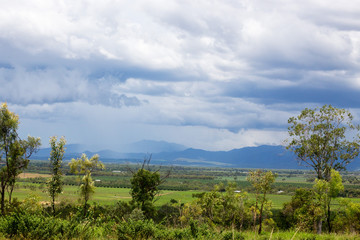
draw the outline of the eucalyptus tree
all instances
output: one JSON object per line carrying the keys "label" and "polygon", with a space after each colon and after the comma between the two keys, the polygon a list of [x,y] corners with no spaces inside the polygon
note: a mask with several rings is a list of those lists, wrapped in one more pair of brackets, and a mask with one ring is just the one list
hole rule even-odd
{"label": "eucalyptus tree", "polygon": [[347,164],[359,155],[360,138],[358,133],[359,127],[353,123],[353,116],[348,110],[336,108],[329,105],[325,105],[319,109],[304,109],[298,117],[292,117],[287,121],[290,125],[288,128],[289,137],[287,148],[295,153],[300,164],[313,168],[317,175],[318,179],[330,180],[331,173],[331,169],[339,170],[345,170]]}
{"label": "eucalyptus tree", "polygon": [[53,212],[53,215],[55,215],[55,200],[58,195],[62,192],[63,187],[62,170],[61,172],[62,163],[63,157],[64,159],[65,147],[66,141],[64,137],[61,137],[59,141],[57,143],[57,138],[58,137],[54,136],[50,138],[50,141],[51,151],[49,160],[50,162],[51,177],[48,182],[48,190],[51,200],[51,204]]}
{"label": "eucalyptus tree", "polygon": [[255,200],[254,219],[254,228],[255,230],[257,216],[256,218],[256,216],[258,211],[259,211],[259,226],[258,233],[260,234],[262,230],[262,224],[264,208],[265,206],[268,202],[267,194],[271,191],[273,183],[274,183],[277,176],[277,175],[272,173],[271,171],[255,170],[256,171],[250,171],[248,176],[247,179],[252,185],[255,189],[255,196],[256,202]]}
{"label": "eucalyptus tree", "polygon": [[[353,123],[353,116],[348,110],[336,108],[329,105],[325,105],[320,108],[311,109],[305,108],[298,117],[292,117],[287,121],[290,125],[288,128],[289,137],[287,148],[295,153],[300,164],[313,168],[316,173],[318,179],[331,184],[338,175],[332,175],[333,170],[339,171],[346,170],[346,166],[359,155],[360,141],[359,130],[359,126]],[[327,211],[326,215],[329,231],[331,231],[330,218],[330,197],[323,198]],[[318,224],[318,233],[321,233],[322,225],[322,218],[320,218]],[[319,196],[321,196],[320,190],[327,191],[325,187],[318,187]],[[317,182],[319,186],[326,185],[325,183]]]}
{"label": "eucalyptus tree", "polygon": [[39,138],[28,136],[27,140],[20,139],[17,132],[19,124],[19,116],[9,110],[7,104],[3,103],[0,108],[0,162],[1,166],[0,173],[0,203],[1,213],[5,215],[5,192],[8,191],[9,203],[11,203],[11,197],[15,186],[16,178],[28,165],[30,156],[35,152],[36,152],[41,144]]}
{"label": "eucalyptus tree", "polygon": [[101,170],[105,168],[104,164],[100,161],[99,160],[99,156],[100,155],[96,154],[89,159],[86,154],[82,154],[81,158],[74,159],[73,158],[69,164],[70,168],[70,171],[75,174],[84,174],[83,178],[81,179],[80,192],[81,198],[83,199],[84,205],[84,215],[86,215],[87,209],[88,204],[87,204],[91,196],[95,191],[94,181],[93,181],[91,177],[91,173],[96,170]]}

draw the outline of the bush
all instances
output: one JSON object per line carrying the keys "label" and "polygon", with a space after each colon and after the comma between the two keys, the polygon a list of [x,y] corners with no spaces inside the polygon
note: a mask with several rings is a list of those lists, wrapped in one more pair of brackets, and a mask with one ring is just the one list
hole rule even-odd
{"label": "bush", "polygon": [[43,239],[69,239],[73,238],[96,239],[105,235],[104,228],[90,225],[89,222],[80,222],[75,219],[69,221],[63,219],[51,217],[46,217],[42,215],[29,213],[24,211],[19,210],[11,214],[0,218],[0,230],[4,235],[5,237],[12,238]]}
{"label": "bush", "polygon": [[[198,225],[197,221],[191,221],[190,226],[183,228],[168,228],[160,224],[153,223],[153,220],[130,220],[126,223],[125,221],[118,225],[118,240],[143,239],[180,240],[182,239],[186,240],[195,239],[221,239],[221,235],[215,231],[210,230],[208,226],[204,224]],[[242,239],[239,233],[235,233],[235,239]]]}
{"label": "bush", "polygon": [[226,231],[222,233],[222,239],[225,240],[243,240],[245,239],[239,232],[235,231],[234,232],[232,231]]}
{"label": "bush", "polygon": [[152,220],[148,220],[144,221],[140,220],[131,220],[130,218],[129,222],[124,222],[119,225],[118,230],[118,239],[120,240],[141,239],[146,239],[153,238],[155,234],[156,227]]}

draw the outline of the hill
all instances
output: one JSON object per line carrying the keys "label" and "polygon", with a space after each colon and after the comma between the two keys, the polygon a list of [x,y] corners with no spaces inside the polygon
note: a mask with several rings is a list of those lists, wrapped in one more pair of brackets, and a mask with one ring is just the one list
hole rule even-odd
{"label": "hill", "polygon": [[[246,147],[238,149],[234,149],[229,151],[209,151],[191,148],[185,149],[184,146],[163,142],[142,141],[133,146],[138,146],[149,144],[149,146],[144,148],[150,150],[158,150],[151,153],[151,164],[168,165],[174,165],[212,167],[256,168],[281,169],[305,169],[304,165],[300,167],[293,153],[287,150],[282,146],[272,146],[266,145],[254,147]],[[84,147],[80,145],[67,145],[67,149],[65,155],[65,160],[80,157],[83,152],[90,156],[96,154],[100,154],[100,159],[104,162],[129,163],[137,163],[142,162],[145,157],[149,157],[150,151],[126,153],[109,150],[94,151],[84,150]],[[37,154],[33,155],[31,159],[45,160],[49,159],[50,151],[49,147],[40,150]],[[359,158],[348,166],[348,170],[356,170],[360,169]],[[176,150],[178,149],[183,149],[185,150]]]}

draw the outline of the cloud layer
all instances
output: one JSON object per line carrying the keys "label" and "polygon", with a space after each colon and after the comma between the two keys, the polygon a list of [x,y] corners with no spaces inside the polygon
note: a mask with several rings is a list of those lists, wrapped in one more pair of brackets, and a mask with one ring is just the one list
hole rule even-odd
{"label": "cloud layer", "polygon": [[88,143],[114,148],[122,143],[144,139],[165,140],[189,146],[216,150],[264,144],[281,144],[286,136],[287,118],[297,114],[302,108],[332,104],[339,107],[350,108],[355,114],[359,111],[360,73],[360,23],[357,19],[360,12],[360,5],[353,1],[335,3],[319,0],[295,2],[277,0],[265,1],[129,1],[23,1],[3,2],[0,15],[0,101],[7,101],[13,110],[21,116],[23,134],[39,135],[47,140],[50,135],[66,135],[70,142]]}

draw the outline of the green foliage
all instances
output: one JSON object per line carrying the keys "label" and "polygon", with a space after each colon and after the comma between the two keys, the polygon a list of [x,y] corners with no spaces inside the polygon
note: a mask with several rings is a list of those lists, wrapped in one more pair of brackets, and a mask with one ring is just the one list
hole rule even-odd
{"label": "green foliage", "polygon": [[334,229],[336,232],[340,232],[342,233],[346,232],[355,233],[360,233],[360,203],[355,203],[348,200],[343,199],[340,203],[341,208],[339,210],[336,215],[334,219]]}
{"label": "green foliage", "polygon": [[136,220],[134,221],[130,220],[129,222],[125,222],[119,225],[118,230],[118,239],[124,240],[139,239],[149,239],[154,237],[156,229],[155,225],[152,220],[144,221],[140,220]]}
{"label": "green foliage", "polygon": [[[290,125],[288,129],[290,137],[287,148],[295,153],[302,164],[309,166],[315,170],[318,179],[324,179],[328,181],[330,180],[331,169],[340,170],[344,170],[347,164],[351,162],[359,153],[359,136],[357,132],[359,128],[352,123],[353,116],[347,110],[335,108],[330,105],[325,105],[319,109],[304,109],[298,117],[292,117],[287,121]],[[350,131],[355,131],[355,137],[351,140],[347,140]]]}
{"label": "green foliage", "polygon": [[242,193],[236,192],[236,185],[233,183],[229,183],[225,188],[225,192],[220,191],[224,188],[224,185],[219,185],[215,186],[214,190],[210,192],[205,192],[201,194],[196,194],[197,198],[192,202],[183,205],[179,212],[180,216],[179,219],[182,226],[187,225],[191,225],[194,220],[200,223],[205,223],[212,227],[219,226],[227,228],[232,227],[232,228],[241,229],[246,228],[250,222],[250,215],[248,196],[246,192]]}
{"label": "green foliage", "polygon": [[9,110],[6,103],[2,103],[0,110],[0,161],[3,165],[0,170],[0,197],[1,211],[3,215],[5,212],[5,191],[9,192],[8,193],[9,199],[9,203],[11,203],[11,197],[15,186],[16,178],[27,166],[29,162],[29,157],[37,150],[40,145],[40,138],[36,138],[28,136],[27,140],[21,140],[18,136],[17,132],[19,123],[19,119],[17,115]]}
{"label": "green foliage", "polygon": [[[314,187],[316,199],[317,201],[317,205],[321,206],[321,208],[322,212],[319,212],[320,222],[323,215],[326,218],[328,230],[330,233],[332,229],[331,218],[331,200],[335,198],[339,195],[340,192],[344,190],[344,187],[342,183],[342,179],[338,171],[331,169],[330,175],[330,179],[327,181],[321,179],[317,179],[316,178]],[[321,232],[321,224],[319,221],[318,227],[318,232]]]}
{"label": "green foliage", "polygon": [[330,209],[331,199],[335,198],[343,188],[340,173],[332,169],[330,182],[316,178],[313,189],[300,189],[296,190],[295,194],[289,203],[285,204],[282,211],[285,228],[298,227],[305,231],[314,231],[318,232],[322,227],[323,220],[327,220],[327,228],[329,232],[334,224],[331,223],[332,219]]}
{"label": "green foliage", "polygon": [[84,215],[86,215],[88,201],[95,190],[94,182],[91,177],[91,174],[94,170],[99,169],[105,169],[104,165],[100,160],[99,162],[99,157],[97,154],[92,157],[89,160],[86,154],[82,154],[81,158],[74,159],[73,158],[69,164],[71,172],[77,174],[84,174],[84,175],[81,181],[80,190],[80,194],[83,200],[84,204]]}
{"label": "green foliage", "polygon": [[197,239],[219,239],[220,236],[216,232],[210,231],[206,225],[199,225],[195,222],[187,228],[178,229],[168,228],[162,225],[154,223],[152,219],[148,220],[138,220],[136,221],[130,220],[126,222],[123,222],[118,225],[118,239],[124,240],[141,239],[181,240],[182,239],[186,240]]}
{"label": "green foliage", "polygon": [[331,177],[329,183],[330,184],[329,189],[330,187],[329,197],[334,198],[336,198],[343,190],[344,192],[344,186],[342,182],[342,178],[339,172],[334,169],[331,169]]}
{"label": "green foliage", "polygon": [[240,234],[242,233],[235,231],[224,231],[222,234],[222,239],[225,240],[245,240],[245,237]]}
{"label": "green foliage", "polygon": [[9,215],[1,218],[0,219],[0,231],[7,237],[13,239],[62,239],[71,239],[75,238],[82,239],[96,239],[103,238],[106,232],[103,228],[95,226],[90,226],[89,223],[74,221],[76,219],[68,220],[52,217],[46,217],[42,215],[30,213],[26,211],[19,210]]}
{"label": "green foliage", "polygon": [[128,218],[128,216],[131,212],[132,211],[132,207],[129,204],[129,203],[122,201],[118,201],[115,206],[115,208],[112,212],[113,215],[116,221],[118,222]]}
{"label": "green foliage", "polygon": [[314,224],[312,207],[314,199],[314,194],[313,190],[306,189],[302,188],[299,188],[292,197],[290,202],[285,204],[282,211],[283,221],[282,219],[283,225],[283,229],[288,229],[296,227],[300,227],[304,230],[311,230]]}
{"label": "green foliage", "polygon": [[[88,239],[185,239],[326,239],[356,239],[356,234],[360,233],[359,223],[359,205],[342,202],[339,209],[334,207],[331,221],[334,231],[348,235],[316,235],[310,232],[315,230],[320,215],[325,221],[323,200],[326,198],[335,197],[336,189],[341,189],[340,176],[335,170],[330,182],[320,181],[318,185],[311,189],[296,191],[292,201],[286,205],[281,214],[269,208],[272,206],[269,201],[263,207],[263,230],[261,234],[250,230],[253,223],[253,216],[256,199],[255,194],[248,194],[235,183],[220,184],[214,187],[212,191],[194,194],[195,198],[190,201],[183,198],[185,192],[176,192],[164,191],[165,196],[155,203],[156,215],[150,218],[145,216],[143,211],[126,202],[129,196],[127,189],[100,188],[96,190],[105,194],[96,200],[107,202],[109,198],[124,198],[124,201],[116,201],[96,204],[92,204],[84,215],[82,206],[77,206],[73,198],[68,198],[69,203],[63,201],[58,204],[56,217],[50,216],[52,211],[51,206],[42,206],[39,201],[44,200],[33,194],[21,202],[16,201],[11,205],[10,214],[0,218],[0,236],[16,239],[22,238],[31,239],[40,239],[44,238],[55,239]],[[26,190],[41,194],[36,184],[26,183]],[[280,194],[267,194],[265,198],[274,199],[286,199],[290,197]],[[74,193],[76,188],[71,186],[64,186],[64,193]],[[185,193],[190,197],[196,191]],[[255,226],[259,225],[258,218]],[[260,214],[260,207],[256,213]],[[275,216],[270,216],[273,211]],[[348,232],[354,232],[351,236]],[[162,205],[158,202],[167,203]],[[284,230],[279,231],[278,227]]]}
{"label": "green foliage", "polygon": [[179,225],[180,221],[179,217],[180,217],[181,206],[176,202],[173,202],[173,200],[170,204],[168,203],[161,205],[157,211],[157,215],[156,216],[155,221],[160,222],[166,225],[167,226],[171,226],[175,227]]}
{"label": "green foliage", "polygon": [[150,239],[179,240],[184,239],[188,240],[193,239],[219,239],[219,234],[210,230],[207,225],[200,225],[196,222],[192,222],[188,228],[177,229],[169,228],[159,224],[154,223],[152,219],[148,220],[138,220],[136,221],[130,220],[126,222],[123,222],[118,225],[118,239],[124,240],[141,239]]}
{"label": "green foliage", "polygon": [[21,205],[21,209],[25,212],[31,214],[37,214],[42,211],[42,207],[39,201],[40,197],[38,195],[34,194],[30,194],[26,199],[25,198],[23,202]]}
{"label": "green foliage", "polygon": [[[270,171],[267,171],[258,170],[254,171],[250,171],[247,179],[252,185],[255,189],[255,193],[256,199],[255,205],[253,208],[254,230],[255,228],[257,216],[257,213],[259,213],[259,228],[258,233],[260,234],[262,230],[262,224],[264,209],[267,210],[265,209],[271,208],[271,202],[268,201],[267,194],[269,193],[276,178],[276,174],[274,174]],[[257,205],[260,204],[260,207]]]}
{"label": "green foliage", "polygon": [[144,212],[147,217],[153,216],[155,209],[153,203],[154,199],[156,195],[159,191],[158,187],[161,183],[160,174],[157,172],[152,172],[148,170],[141,168],[137,172],[133,174],[132,178],[130,179],[131,185],[131,189],[130,193],[132,197],[132,204],[139,207]]}
{"label": "green foliage", "polygon": [[55,215],[55,200],[58,195],[62,192],[63,184],[62,174],[61,167],[63,158],[64,158],[66,140],[63,136],[57,143],[57,137],[55,137],[55,136],[50,138],[50,142],[51,150],[49,161],[50,161],[51,172],[52,176],[51,177],[48,181],[48,191],[51,199],[51,203],[53,211],[53,215]]}

